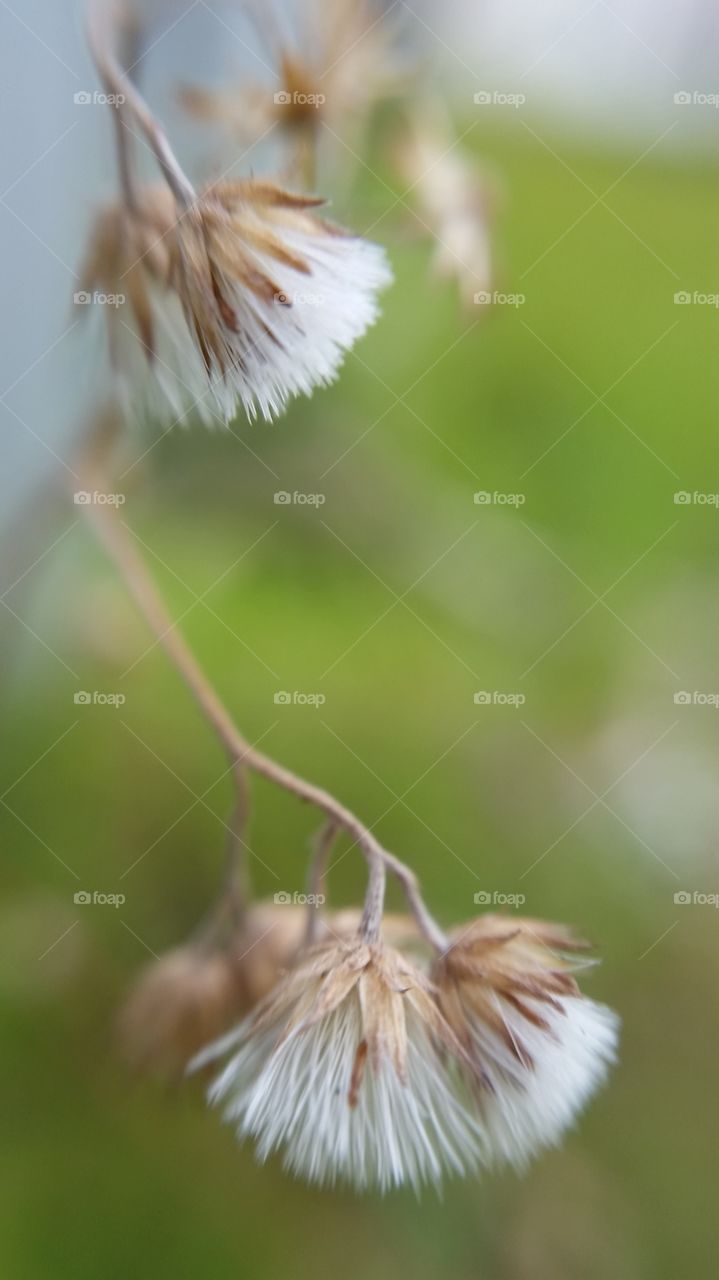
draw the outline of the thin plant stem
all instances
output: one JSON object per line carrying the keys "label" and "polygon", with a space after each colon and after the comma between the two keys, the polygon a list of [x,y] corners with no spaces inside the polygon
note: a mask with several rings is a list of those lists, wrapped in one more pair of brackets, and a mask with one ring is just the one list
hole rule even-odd
{"label": "thin plant stem", "polygon": [[[196,201],[196,193],[194,187],[182,169],[162,128],[151,112],[143,96],[123,68],[113,49],[112,26],[106,13],[101,16],[99,0],[93,0],[88,9],[87,26],[89,44],[100,76],[108,92],[118,96],[120,106],[130,109],[147,139],[163,174],[179,206],[185,211]],[[118,116],[118,142],[125,126]]]}
{"label": "thin plant stem", "polygon": [[308,946],[313,944],[316,940],[318,929],[320,898],[324,901],[325,883],[327,864],[339,830],[338,825],[334,819],[329,818],[323,825],[313,842],[313,854],[310,864],[307,882],[308,905],[307,910],[307,925],[305,941]]}
{"label": "thin plant stem", "polygon": [[400,883],[409,907],[422,934],[431,945],[442,954],[450,948],[450,941],[429,911],[423,898],[416,875],[407,865],[391,853],[386,852],[385,859],[387,868]]}
{"label": "thin plant stem", "polygon": [[236,798],[228,826],[228,836],[225,869],[221,890],[216,901],[206,916],[197,927],[193,936],[195,946],[212,950],[219,944],[226,944],[227,938],[232,938],[245,923],[249,896],[245,835],[247,828],[250,806],[249,787],[245,769],[239,766],[234,771]]}
{"label": "thin plant stem", "polygon": [[125,204],[132,211],[136,211],[138,206],[136,187],[131,167],[128,132],[126,127],[122,108],[117,106],[114,119],[120,186]]}
{"label": "thin plant stem", "polygon": [[246,836],[249,819],[250,805],[250,791],[246,768],[238,764],[233,771],[236,794],[235,805],[230,819],[227,848],[224,893],[230,902],[238,923],[243,921],[249,896],[249,881]]}
{"label": "thin plant stem", "polygon": [[[369,869],[367,893],[359,931],[364,940],[373,942],[379,939],[387,870],[391,870],[402,886],[408,903],[427,942],[438,951],[446,951],[448,940],[424,903],[414,874],[398,859],[386,851],[366,825],[328,791],[302,778],[250,744],[238,728],[178,629],[162,598],[129,530],[122,520],[115,504],[90,504],[84,508],[100,541],[115,564],[139,610],[185,683],[224,747],[234,771],[248,769],[317,808],[338,827],[346,832],[365,857]],[[84,478],[85,489],[104,491],[101,476],[90,467]],[[83,462],[77,466],[82,473]]]}
{"label": "thin plant stem", "polygon": [[[117,102],[113,117],[116,140],[120,186],[125,203],[132,212],[138,209],[138,193],[132,166],[130,141],[131,133],[126,117],[128,113],[124,104]],[[141,57],[142,39],[142,26],[138,18],[128,9],[123,28],[118,37],[122,55],[120,59],[125,75],[129,76],[128,68],[137,65]],[[102,80],[108,92],[112,92],[112,85],[106,80]]]}

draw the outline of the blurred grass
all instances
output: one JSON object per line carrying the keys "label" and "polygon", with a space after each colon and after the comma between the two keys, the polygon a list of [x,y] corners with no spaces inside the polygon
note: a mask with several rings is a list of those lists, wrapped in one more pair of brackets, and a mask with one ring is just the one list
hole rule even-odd
{"label": "blurred grass", "polygon": [[[675,307],[673,292],[716,287],[719,172],[650,154],[606,196],[622,223],[595,200],[637,157],[550,142],[565,164],[521,127],[511,132],[473,131],[477,152],[503,176],[500,288],[526,293],[525,306],[461,320],[451,290],[427,283],[427,253],[406,234],[400,210],[373,232],[397,235],[396,278],[382,321],[350,359],[341,382],[270,428],[237,423],[232,434],[172,433],[117,485],[129,495],[122,515],[142,539],[176,616],[251,740],[335,791],[419,870],[438,915],[447,922],[471,916],[477,889],[526,892],[528,912],[574,921],[601,942],[605,963],[588,981],[590,992],[618,1007],[625,1020],[622,1067],[561,1152],[549,1154],[522,1181],[509,1176],[448,1186],[442,1199],[318,1194],[252,1162],[191,1089],[174,1098],[130,1086],[113,1061],[110,1035],[114,1005],[147,956],[181,940],[203,912],[219,872],[230,792],[223,758],[156,648],[133,665],[151,643],[81,524],[9,597],[11,605],[78,675],[77,680],[10,617],[5,625],[12,663],[0,749],[6,865],[0,948],[5,952],[2,1015],[6,1140],[0,1160],[0,1215],[8,1275],[39,1278],[277,1276],[418,1277],[669,1279],[708,1272],[718,1242],[711,1198],[717,1137],[712,1105],[719,1038],[715,1020],[716,924],[711,911],[676,912],[671,896],[679,884],[637,836],[601,806],[579,819],[593,798],[561,760],[600,794],[675,720],[673,668],[692,689],[714,668],[709,595],[716,577],[716,509],[673,506],[675,489],[718,489],[716,415],[718,314],[708,307]],[[260,783],[251,838],[258,892],[300,889],[313,816]],[[363,870],[350,856],[330,880],[336,902],[355,900]],[[126,892],[122,910],[73,907],[76,888]],[[711,752],[717,732],[695,716],[676,729],[682,745]],[[125,692],[123,709],[72,706],[77,687]],[[692,581],[707,618],[679,618],[670,591]],[[525,692],[523,709],[474,706],[478,688]],[[521,509],[474,506],[475,489],[525,493]],[[323,708],[275,707],[277,689],[323,692]],[[597,746],[618,714],[638,736],[603,755]],[[323,507],[275,506],[276,490],[324,493]],[[688,882],[711,889],[707,851],[700,848]],[[66,509],[42,515],[55,536],[69,524]],[[606,608],[584,610],[615,582]],[[368,225],[378,210],[363,186]]]}

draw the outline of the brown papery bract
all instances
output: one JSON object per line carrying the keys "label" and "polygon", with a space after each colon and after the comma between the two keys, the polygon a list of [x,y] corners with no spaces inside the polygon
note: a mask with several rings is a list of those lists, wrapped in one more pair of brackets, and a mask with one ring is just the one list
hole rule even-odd
{"label": "brown papery bract", "polygon": [[580,992],[573,973],[587,963],[580,960],[591,948],[567,927],[529,918],[513,918],[488,914],[453,931],[450,948],[434,962],[431,973],[438,992],[439,1005],[470,1058],[480,1079],[484,1079],[484,1064],[474,1048],[467,1021],[467,1010],[501,1038],[509,1052],[526,1066],[531,1065],[531,1056],[501,1012],[503,1001],[537,1028],[549,1032],[549,1024],[541,1012],[542,1006],[563,1012],[559,997],[578,996]]}

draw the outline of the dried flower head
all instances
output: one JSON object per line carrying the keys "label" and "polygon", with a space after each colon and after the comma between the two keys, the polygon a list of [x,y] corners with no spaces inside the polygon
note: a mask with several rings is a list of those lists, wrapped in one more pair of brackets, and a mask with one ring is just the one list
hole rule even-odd
{"label": "dried flower head", "polygon": [[326,942],[311,948],[258,1009],[235,1031],[195,1059],[198,1067],[234,1049],[233,1056],[209,1092],[211,1101],[224,1103],[226,1119],[235,1125],[239,1136],[255,1137],[260,1160],[282,1148],[286,1167],[311,1181],[323,1184],[344,1180],[361,1189],[440,1180],[443,1171],[463,1172],[477,1164],[481,1136],[476,1122],[465,1105],[460,1083],[452,1073],[456,1040],[436,1006],[427,983],[417,969],[383,944],[368,944],[355,940]]}
{"label": "dried flower head", "polygon": [[586,964],[586,946],[565,927],[534,920],[487,915],[456,931],[450,948],[435,964],[432,975],[438,991],[439,1006],[466,1053],[474,1080],[476,1096],[492,1157],[521,1167],[541,1147],[555,1145],[603,1080],[616,1054],[618,1019],[612,1010],[583,997],[572,974]]}
{"label": "dried flower head", "polygon": [[267,83],[245,81],[240,89],[214,92],[190,85],[182,89],[181,99],[186,109],[201,120],[224,123],[246,143],[274,127],[279,128],[293,145],[306,133],[316,134],[323,123],[346,136],[347,128],[354,129],[375,104],[406,89],[410,71],[402,52],[393,15],[383,13],[373,0],[334,0],[330,7],[322,0],[306,0],[299,8],[296,29],[278,24],[271,0],[264,0],[253,9],[264,43],[275,64],[277,80]]}
{"label": "dried flower head", "polygon": [[208,953],[190,945],[169,951],[146,968],[130,993],[118,1019],[118,1033],[123,1054],[133,1069],[172,1081],[181,1078],[189,1061],[208,1040],[223,1033],[244,1008],[241,986],[231,958],[223,952]]}
{"label": "dried flower head", "polygon": [[408,126],[402,144],[395,150],[398,168],[406,181],[422,227],[435,238],[434,269],[441,278],[456,281],[462,303],[467,306],[473,305],[478,295],[488,301],[494,286],[495,273],[492,244],[492,227],[496,195],[475,159],[457,147],[449,126],[443,129],[434,121],[419,119]]}
{"label": "dried flower head", "polygon": [[142,374],[144,362],[157,366],[162,377],[157,316],[157,294],[169,290],[172,271],[173,233],[177,217],[175,201],[167,186],[144,187],[132,208],[121,201],[101,209],[95,220],[86,254],[80,269],[81,298],[100,291],[118,304],[102,307],[107,326],[111,365],[120,378],[129,381],[138,370]]}
{"label": "dried flower head", "polygon": [[[318,198],[292,195],[269,182],[249,180],[214,185],[179,215],[168,192],[147,191],[135,208],[121,207],[104,213],[97,224],[83,272],[84,286],[126,295],[131,305],[127,319],[120,308],[110,319],[111,355],[128,402],[160,419],[182,418],[195,411],[207,422],[232,419],[240,401],[252,418],[259,412],[268,420],[282,413],[289,398],[334,380],[346,352],[378,316],[376,294],[391,278],[383,251],[314,214]],[[148,367],[153,379],[137,378],[141,362]]]}
{"label": "dried flower head", "polygon": [[259,411],[269,420],[281,413],[289,397],[332,382],[347,351],[378,317],[376,295],[391,279],[382,249],[352,235],[311,212],[322,200],[289,194],[272,183],[249,180],[212,186],[179,222],[176,284],[188,325],[201,352],[203,372],[225,417],[232,417],[238,398],[252,418]]}

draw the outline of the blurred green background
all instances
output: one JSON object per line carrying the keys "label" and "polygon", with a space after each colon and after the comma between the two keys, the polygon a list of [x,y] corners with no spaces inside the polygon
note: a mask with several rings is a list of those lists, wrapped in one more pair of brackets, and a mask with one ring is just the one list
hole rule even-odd
{"label": "blurred green background", "polygon": [[[277,1162],[261,1169],[205,1106],[195,1083],[173,1094],[129,1081],[113,1055],[112,1023],[119,1000],[146,960],[185,939],[216,890],[231,794],[223,757],[165,658],[151,642],[76,509],[51,496],[36,509],[14,548],[18,578],[57,536],[66,535],[6,596],[2,758],[4,891],[0,922],[5,1139],[0,1157],[0,1212],[7,1275],[28,1280],[275,1276],[487,1280],[661,1280],[709,1273],[716,1253],[717,913],[708,906],[674,904],[676,891],[717,891],[716,707],[674,704],[677,690],[717,691],[717,507],[673,502],[675,491],[719,491],[716,419],[719,312],[711,306],[675,306],[674,292],[717,288],[719,171],[699,158],[581,148],[535,127],[492,128],[481,121],[466,141],[502,180],[499,287],[525,294],[525,303],[461,316],[453,290],[428,279],[429,255],[400,204],[372,233],[389,244],[397,278],[380,323],[348,359],[342,381],[270,427],[237,422],[231,432],[179,431],[133,439],[123,467],[149,450],[115,485],[128,496],[123,511],[189,640],[251,741],[339,795],[418,871],[439,919],[448,924],[473,915],[475,892],[524,893],[527,913],[573,922],[598,942],[604,963],[586,979],[588,993],[617,1007],[623,1019],[621,1066],[560,1151],[547,1154],[526,1174],[447,1184],[443,1195],[319,1193],[284,1177]],[[257,893],[301,890],[313,814],[258,783],[251,835]],[[367,181],[342,213],[357,226],[375,222],[392,198]],[[364,880],[357,854],[344,859],[329,883],[336,904],[356,902]],[[77,688],[124,692],[123,708],[73,705]],[[77,889],[126,893],[122,908],[74,905]],[[323,693],[322,708],[275,705],[277,690]],[[324,494],[323,506],[275,504],[277,490]],[[523,694],[524,705],[475,705],[478,690]],[[477,490],[525,495],[522,506],[473,503]]]}

